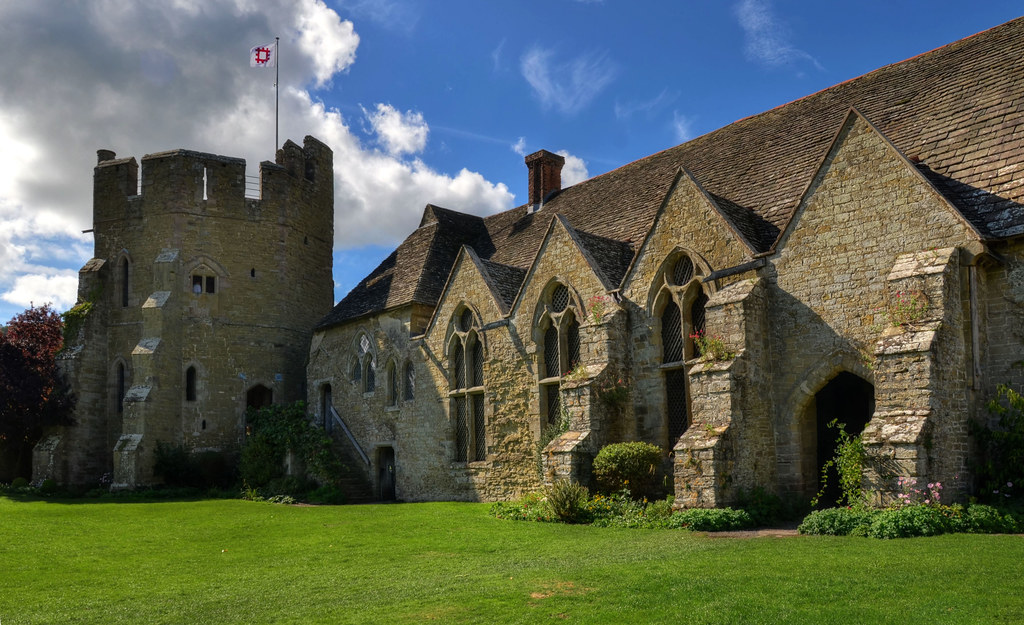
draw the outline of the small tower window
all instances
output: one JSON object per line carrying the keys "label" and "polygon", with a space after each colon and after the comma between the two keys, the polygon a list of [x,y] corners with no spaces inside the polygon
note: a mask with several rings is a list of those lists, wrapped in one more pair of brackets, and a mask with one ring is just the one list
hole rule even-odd
{"label": "small tower window", "polygon": [[186,371],[185,389],[186,401],[193,402],[197,401],[197,374],[195,366],[190,366]]}

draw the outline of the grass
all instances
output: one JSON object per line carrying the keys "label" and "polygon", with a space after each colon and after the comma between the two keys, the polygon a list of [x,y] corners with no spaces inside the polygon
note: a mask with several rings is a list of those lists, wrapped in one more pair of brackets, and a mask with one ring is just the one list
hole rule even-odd
{"label": "grass", "polygon": [[487,515],[487,505],[447,503],[320,507],[294,507],[234,500],[146,503],[118,503],[92,500],[46,501],[0,498],[0,621],[5,625],[36,623],[545,623],[1007,623],[1024,621],[1024,595],[1019,590],[1024,541],[1020,536],[955,535],[888,541],[859,538],[717,538],[675,530],[625,530],[497,520]]}

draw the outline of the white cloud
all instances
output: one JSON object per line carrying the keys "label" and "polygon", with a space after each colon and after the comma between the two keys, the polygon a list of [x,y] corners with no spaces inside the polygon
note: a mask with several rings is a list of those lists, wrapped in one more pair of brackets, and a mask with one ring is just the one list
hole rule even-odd
{"label": "white cloud", "polygon": [[649,117],[658,110],[670,104],[678,98],[679,92],[670,93],[667,89],[663,89],[658,95],[653,98],[646,100],[633,100],[621,101],[617,100],[614,107],[614,111],[616,118],[621,120],[628,119],[637,114],[642,114]]}
{"label": "white cloud", "polygon": [[527,153],[526,152],[526,142],[525,137],[519,137],[515,144],[511,146],[512,151],[521,156],[525,157]]}
{"label": "white cloud", "polygon": [[345,70],[354,62],[359,40],[351,21],[342,21],[335,11],[329,8],[320,0],[311,0],[304,2],[296,3],[297,12],[294,22],[298,35],[298,46],[300,51],[313,60],[316,87],[321,87],[329,81],[334,74]]}
{"label": "white cloud", "polygon": [[39,306],[46,304],[52,304],[55,310],[64,311],[76,303],[78,279],[77,272],[71,271],[64,271],[59,273],[41,274],[26,274],[18,276],[9,290],[1,295],[0,299],[15,305],[27,308],[32,305]]}
{"label": "white cloud", "polygon": [[390,105],[378,103],[374,112],[363,109],[364,114],[388,153],[397,156],[418,153],[425,148],[429,131],[428,126],[425,122],[422,113],[410,111],[402,113]]}
{"label": "white cloud", "polygon": [[581,158],[571,155],[566,149],[555,152],[564,157],[565,161],[561,173],[561,180],[563,188],[582,182],[590,177],[585,162]]}
{"label": "white cloud", "polygon": [[535,46],[528,50],[521,59],[521,70],[524,77],[533,89],[535,94],[545,108],[556,108],[562,113],[571,115],[584,108],[606,87],[612,82],[617,72],[615,65],[609,60],[606,53],[586,53],[566,61],[554,62],[554,54],[552,50]]}
{"label": "white cloud", "polygon": [[746,36],[745,51],[748,57],[771,67],[795,64],[799,62],[809,62],[820,70],[821,66],[816,59],[806,52],[790,44],[788,30],[784,23],[778,20],[773,13],[769,0],[743,0],[736,5],[734,10],[740,25]]}
{"label": "white cloud", "polygon": [[673,114],[673,120],[672,125],[675,135],[677,141],[681,143],[688,141],[693,138],[693,133],[692,128],[693,122],[692,118],[681,114],[676,111]]}
{"label": "white cloud", "polygon": [[427,201],[482,215],[511,207],[514,196],[504,187],[465,169],[454,176],[435,171],[419,160],[402,161],[425,146],[429,127],[420,114],[375,107],[377,137],[387,152],[363,144],[338,111],[325,106],[315,92],[354,64],[360,39],[353,26],[320,0],[178,0],[168,3],[130,3],[114,0],[69,3],[58,0],[0,3],[0,18],[8,56],[0,66],[0,242],[0,298],[21,303],[27,297],[65,302],[74,297],[72,273],[89,257],[91,236],[83,237],[81,230],[91,227],[92,175],[97,148],[111,148],[124,158],[180,147],[245,158],[251,175],[262,160],[273,160],[274,112],[273,72],[248,67],[248,48],[281,37],[280,139],[300,140],[309,133],[334,149],[337,223],[336,246],[393,245],[414,228]]}

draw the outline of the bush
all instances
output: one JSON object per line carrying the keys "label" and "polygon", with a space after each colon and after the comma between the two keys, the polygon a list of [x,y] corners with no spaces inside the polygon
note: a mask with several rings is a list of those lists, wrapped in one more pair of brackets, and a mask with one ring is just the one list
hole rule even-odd
{"label": "bush", "polygon": [[306,499],[311,503],[331,505],[341,505],[347,503],[347,496],[341,489],[333,485],[323,485],[307,494]]}
{"label": "bush", "polygon": [[313,425],[305,412],[305,405],[302,401],[284,405],[274,405],[247,412],[247,422],[251,431],[242,450],[240,469],[242,479],[250,487],[265,487],[273,480],[283,476],[285,454],[290,450],[305,466],[310,476],[324,484],[336,483],[346,469],[331,451],[330,438],[321,430]]}
{"label": "bush", "polygon": [[981,452],[981,460],[975,467],[980,488],[978,495],[982,501],[1000,502],[1010,496],[1009,488],[1015,483],[1024,484],[1024,396],[1008,386],[1001,383],[997,388],[997,397],[989,402],[987,407],[991,415],[998,417],[998,424],[994,427],[977,426],[972,421],[972,433],[976,436]]}
{"label": "bush", "polygon": [[867,535],[872,537],[886,539],[938,535],[947,532],[954,528],[954,523],[936,506],[919,505],[881,510],[875,514],[868,529]]}
{"label": "bush", "polygon": [[11,489],[23,489],[28,487],[29,483],[27,479],[23,477],[18,477],[13,480],[10,484]]}
{"label": "bush", "polygon": [[676,529],[683,528],[695,531],[706,531],[710,532],[723,531],[732,531],[750,528],[754,526],[753,518],[745,511],[728,508],[705,509],[695,508],[677,511],[669,518],[667,526]]}
{"label": "bush", "polygon": [[659,474],[664,455],[658,446],[644,442],[627,442],[608,445],[602,448],[594,459],[593,466],[594,475],[600,487],[607,493],[616,492],[627,489],[637,498],[658,498]]}
{"label": "bush", "polygon": [[1020,525],[1011,514],[1005,514],[992,506],[980,504],[975,504],[968,507],[962,516],[962,527],[959,531],[974,533],[1015,533],[1021,530]]}
{"label": "bush", "polygon": [[46,479],[40,484],[39,491],[43,494],[48,495],[52,495],[58,492],[59,488],[58,484],[54,480],[50,479]]}
{"label": "bush", "polygon": [[841,536],[852,535],[866,535],[867,531],[871,524],[872,519],[878,512],[868,509],[846,508],[829,508],[812,512],[802,521],[798,528],[800,534]]}
{"label": "bush", "polygon": [[530,493],[515,501],[493,503],[490,508],[490,514],[499,519],[548,522],[557,520],[550,507],[546,498],[540,493]]}
{"label": "bush", "polygon": [[741,490],[738,494],[737,501],[737,508],[744,510],[750,515],[755,526],[765,527],[777,524],[783,518],[783,503],[780,497],[767,491],[759,486],[750,491]]}
{"label": "bush", "polygon": [[553,514],[561,521],[565,523],[576,523],[586,521],[585,505],[589,499],[589,492],[587,488],[571,480],[558,480],[545,490],[547,500]]}

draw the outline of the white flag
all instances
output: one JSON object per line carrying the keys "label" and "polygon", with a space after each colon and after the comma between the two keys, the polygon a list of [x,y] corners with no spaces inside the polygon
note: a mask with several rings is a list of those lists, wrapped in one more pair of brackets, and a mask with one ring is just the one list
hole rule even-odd
{"label": "white flag", "polygon": [[277,52],[277,43],[272,43],[265,45],[260,45],[252,47],[250,51],[250,67],[263,67],[272,68],[276,66]]}

